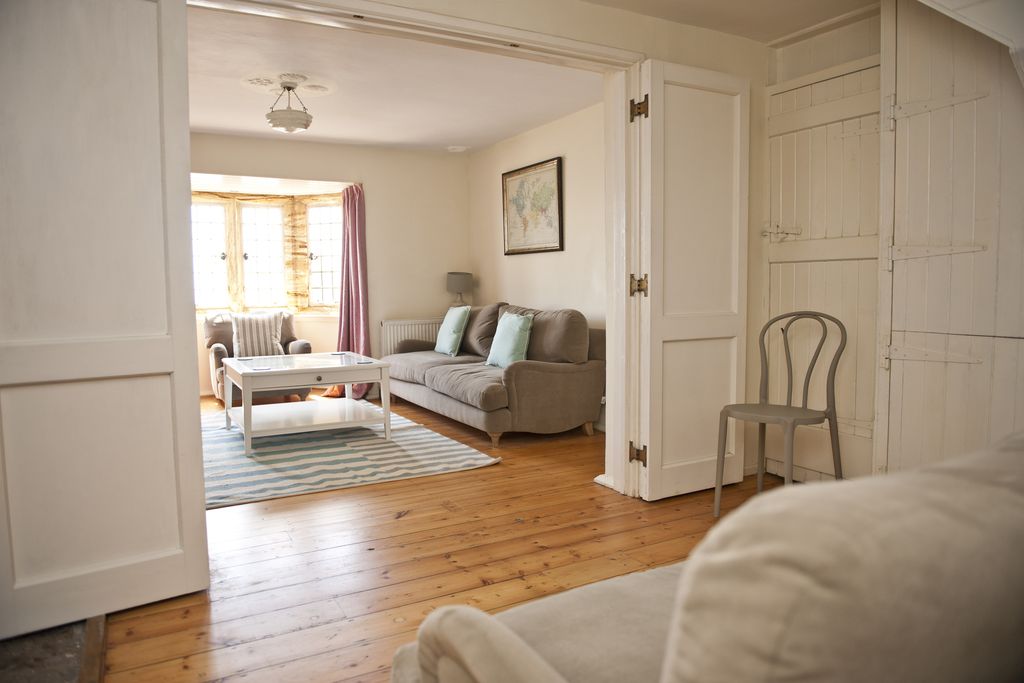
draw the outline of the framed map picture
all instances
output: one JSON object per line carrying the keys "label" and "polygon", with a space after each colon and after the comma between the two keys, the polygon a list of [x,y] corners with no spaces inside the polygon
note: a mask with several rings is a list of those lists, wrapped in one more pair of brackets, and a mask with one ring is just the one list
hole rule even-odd
{"label": "framed map picture", "polygon": [[502,174],[505,255],[555,251],[563,251],[562,164],[562,157],[557,157]]}

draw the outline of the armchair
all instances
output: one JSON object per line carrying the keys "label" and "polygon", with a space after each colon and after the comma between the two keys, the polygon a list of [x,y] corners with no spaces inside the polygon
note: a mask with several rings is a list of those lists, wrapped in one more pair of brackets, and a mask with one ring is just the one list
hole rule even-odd
{"label": "armchair", "polygon": [[[207,316],[204,322],[204,332],[206,345],[209,350],[209,359],[212,387],[215,395],[222,403],[224,400],[224,376],[223,359],[234,356],[232,337],[233,333],[232,321],[229,314],[218,313]],[[296,339],[292,314],[286,312],[282,320],[281,340],[282,346],[287,354],[307,354],[312,352],[310,341],[302,339]],[[310,388],[285,392],[277,391],[255,392],[254,397],[259,398],[282,397],[296,394],[302,401],[309,395]],[[241,399],[240,394],[236,392],[236,402],[240,403]]]}

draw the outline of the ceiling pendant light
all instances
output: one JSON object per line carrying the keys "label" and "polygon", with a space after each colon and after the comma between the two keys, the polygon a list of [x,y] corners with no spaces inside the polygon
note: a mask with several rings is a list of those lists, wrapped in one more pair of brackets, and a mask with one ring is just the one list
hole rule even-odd
{"label": "ceiling pendant light", "polygon": [[[296,91],[298,83],[291,81],[281,81],[281,90],[266,116],[269,125],[276,130],[289,133],[300,132],[308,129],[312,120],[312,116],[308,111]],[[281,98],[287,96],[287,107],[280,109],[275,109]],[[302,111],[292,108],[291,99],[293,95],[302,107]]]}

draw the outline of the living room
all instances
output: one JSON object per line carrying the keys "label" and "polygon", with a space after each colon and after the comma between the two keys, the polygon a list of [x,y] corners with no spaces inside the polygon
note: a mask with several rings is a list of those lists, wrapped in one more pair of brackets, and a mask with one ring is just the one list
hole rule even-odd
{"label": "living room", "polygon": [[[4,5],[2,74],[33,73],[24,102],[52,102],[39,110],[8,107],[4,180],[15,223],[45,226],[34,233],[3,228],[0,405],[3,469],[3,636],[68,625],[99,646],[98,670],[114,680],[657,680],[744,680],[778,668],[759,645],[767,630],[739,628],[756,604],[766,624],[823,580],[837,590],[804,603],[808,620],[767,640],[812,644],[788,661],[799,675],[829,679],[1014,680],[1023,666],[1008,646],[1021,631],[998,601],[1014,601],[1020,530],[1019,442],[1000,440],[1024,428],[1019,181],[1023,70],[1016,9],[980,1],[993,15],[928,1],[793,3],[769,10],[746,3],[494,2],[179,3],[102,0],[70,10],[56,1]],[[407,449],[413,434],[443,439],[472,465],[458,471],[317,488],[220,507],[204,495],[204,454],[213,438],[242,462],[259,463],[261,447],[307,436],[258,431],[259,408],[339,406],[360,404],[365,424],[316,432],[326,438],[361,430],[383,449]],[[301,279],[366,280],[309,305],[248,305],[246,226],[222,227],[228,296],[199,308],[186,196],[212,203],[344,195],[341,241],[366,267],[317,265],[307,217],[283,272],[287,297],[312,303],[314,291],[290,286]],[[233,354],[237,327],[214,341],[205,321],[276,309],[292,314],[289,343],[279,322],[280,357],[310,377],[277,387],[312,389],[306,401],[253,401],[249,376],[280,376],[263,354]],[[552,229],[538,250],[516,246],[514,192],[527,173],[550,173],[537,213]],[[585,418],[567,408],[557,381],[515,376],[552,364],[565,374],[600,366],[603,380]],[[104,111],[116,127],[69,125],[70,102],[89,113],[122,97],[131,107]],[[875,642],[896,631],[941,644],[924,654]],[[282,134],[265,125],[292,98],[303,133]],[[351,41],[367,82],[330,70]],[[901,607],[902,621],[886,621],[858,578]],[[382,324],[428,320],[434,327],[385,340]],[[960,627],[929,628],[928,609],[962,618]],[[45,278],[37,253],[52,253],[60,279]],[[112,198],[83,217],[71,209],[99,195]],[[37,39],[46,32],[67,48],[49,56]],[[800,581],[772,574],[794,557]],[[722,628],[692,632],[681,613]],[[966,631],[985,634],[987,649],[971,651]],[[333,300],[349,296],[356,313],[335,312]],[[861,647],[880,654],[845,670]],[[804,381],[785,372],[819,362]],[[950,596],[951,584],[966,585],[967,603]],[[440,50],[465,54],[439,67]],[[812,624],[851,623],[842,634]],[[439,352],[453,326],[458,341]],[[72,201],[46,201],[54,188]]]}

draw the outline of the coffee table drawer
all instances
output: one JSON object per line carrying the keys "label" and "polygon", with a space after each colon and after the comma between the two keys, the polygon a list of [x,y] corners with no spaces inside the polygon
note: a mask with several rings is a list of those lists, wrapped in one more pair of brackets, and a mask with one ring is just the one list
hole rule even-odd
{"label": "coffee table drawer", "polygon": [[286,375],[269,375],[263,376],[257,375],[247,378],[247,382],[251,381],[251,385],[254,391],[295,388],[353,383],[373,383],[381,381],[382,373],[382,368],[360,369],[347,368],[343,370],[325,370],[300,373],[290,373]]}

